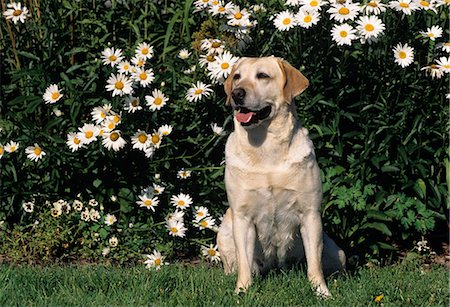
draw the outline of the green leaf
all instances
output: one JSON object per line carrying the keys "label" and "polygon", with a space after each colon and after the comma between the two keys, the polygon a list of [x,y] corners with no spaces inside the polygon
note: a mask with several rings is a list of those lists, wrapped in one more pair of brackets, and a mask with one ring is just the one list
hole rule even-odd
{"label": "green leaf", "polygon": [[388,236],[392,236],[392,233],[386,225],[387,224],[382,223],[374,222],[373,223],[369,223],[365,224],[360,228],[365,229],[373,229],[377,230],[382,233]]}
{"label": "green leaf", "polygon": [[40,58],[31,53],[23,51],[17,51],[18,54],[24,56],[24,57],[32,59],[37,61],[40,62],[41,60]]}

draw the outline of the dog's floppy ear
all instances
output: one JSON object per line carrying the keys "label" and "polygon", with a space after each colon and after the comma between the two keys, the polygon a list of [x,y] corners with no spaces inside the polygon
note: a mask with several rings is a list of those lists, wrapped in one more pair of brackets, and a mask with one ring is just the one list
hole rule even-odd
{"label": "dog's floppy ear", "polygon": [[224,83],[224,86],[225,92],[227,96],[226,102],[226,106],[228,106],[232,103],[231,102],[232,82],[234,73],[239,62],[239,59],[233,66],[231,71],[228,77]]}
{"label": "dog's floppy ear", "polygon": [[293,100],[292,99],[302,93],[309,85],[309,80],[299,71],[287,62],[284,60],[280,60],[280,65],[283,71],[286,80],[283,92],[285,100],[289,103]]}

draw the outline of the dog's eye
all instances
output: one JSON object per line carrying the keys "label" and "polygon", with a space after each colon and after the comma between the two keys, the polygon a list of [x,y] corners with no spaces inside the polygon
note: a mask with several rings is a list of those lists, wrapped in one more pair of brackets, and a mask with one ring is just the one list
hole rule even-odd
{"label": "dog's eye", "polygon": [[259,73],[255,76],[259,79],[269,79],[270,77],[268,74],[260,72],[261,73]]}
{"label": "dog's eye", "polygon": [[239,75],[241,74],[234,74],[233,79],[235,80],[239,80],[241,76]]}

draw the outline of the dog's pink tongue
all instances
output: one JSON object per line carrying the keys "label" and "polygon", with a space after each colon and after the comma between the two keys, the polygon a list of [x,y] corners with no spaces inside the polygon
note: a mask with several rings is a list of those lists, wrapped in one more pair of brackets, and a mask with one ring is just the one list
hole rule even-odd
{"label": "dog's pink tongue", "polygon": [[254,114],[255,114],[254,112],[242,113],[238,112],[240,113],[236,113],[236,119],[241,123],[248,123],[251,119]]}

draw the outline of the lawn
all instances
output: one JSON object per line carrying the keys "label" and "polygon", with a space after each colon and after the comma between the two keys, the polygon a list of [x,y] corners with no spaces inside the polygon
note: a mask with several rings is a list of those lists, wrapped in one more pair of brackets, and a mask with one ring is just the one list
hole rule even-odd
{"label": "lawn", "polygon": [[163,267],[160,271],[150,271],[142,267],[68,266],[37,267],[0,265],[0,306],[68,306],[75,305],[104,306],[139,306],[143,305],[160,306],[348,306],[366,306],[383,304],[387,306],[411,305],[416,306],[449,306],[448,270],[442,266],[434,266],[425,270],[418,266],[409,264],[401,264],[379,268],[360,268],[352,272],[329,278],[328,283],[334,298],[327,300],[318,299],[313,293],[302,269],[296,269],[286,272],[274,272],[264,279],[256,279],[255,283],[246,294],[237,295],[233,293],[235,276],[225,276],[220,267],[171,265]]}

